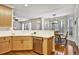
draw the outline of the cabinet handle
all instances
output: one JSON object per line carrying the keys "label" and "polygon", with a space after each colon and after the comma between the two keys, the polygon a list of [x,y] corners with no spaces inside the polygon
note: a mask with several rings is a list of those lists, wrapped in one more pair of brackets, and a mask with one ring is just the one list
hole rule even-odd
{"label": "cabinet handle", "polygon": [[5,37],[4,40],[6,39]]}
{"label": "cabinet handle", "polygon": [[9,39],[9,43],[10,45],[10,41]]}
{"label": "cabinet handle", "polygon": [[23,44],[23,40],[21,40],[21,44]]}

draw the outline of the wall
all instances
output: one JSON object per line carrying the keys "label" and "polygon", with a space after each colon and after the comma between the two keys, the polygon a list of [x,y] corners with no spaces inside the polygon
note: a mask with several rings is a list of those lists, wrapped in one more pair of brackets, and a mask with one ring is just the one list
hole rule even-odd
{"label": "wall", "polygon": [[[28,6],[27,9],[24,10],[25,7],[23,6],[23,7],[22,6],[18,5],[18,7],[17,7],[17,11],[16,8],[14,9],[14,14],[15,16],[20,18],[20,21],[21,19],[26,19],[27,20],[27,19],[38,18],[38,17],[42,17],[42,18],[53,18],[53,17],[60,17],[60,16],[65,16],[65,15],[68,15],[71,14],[73,12],[74,5],[69,5],[69,6],[68,5],[65,5],[65,6],[63,5],[65,7],[61,8],[56,6],[57,8],[55,9],[55,6],[51,6],[51,9],[49,5],[49,9],[46,11],[43,10],[44,8],[46,8],[47,6],[42,8],[41,10],[39,6],[36,8],[33,7],[33,6],[31,7],[31,6]],[[18,7],[21,8],[22,7],[23,8],[23,11],[19,9],[18,9]],[[30,9],[30,11],[27,10],[28,8],[32,8],[32,9]],[[53,14],[56,14],[56,16],[53,16]],[[42,11],[43,10],[43,12],[40,13],[40,11]],[[20,11],[22,11],[20,12]],[[29,13],[31,13],[29,14]],[[60,4],[61,5],[61,4]],[[41,5],[40,6],[41,6]],[[39,7],[39,8],[38,7]],[[34,9],[33,9],[34,8]],[[39,9],[39,10],[38,9]],[[25,11],[26,10],[26,11]],[[26,17],[25,17],[26,16]]]}
{"label": "wall", "polygon": [[[45,13],[44,13],[37,15],[32,15],[30,18],[29,16],[29,20],[31,18],[36,18],[40,17],[45,18],[51,18],[63,16],[69,15],[73,13],[73,8],[62,8],[64,9],[60,9],[53,11],[51,10]],[[53,14],[56,14],[56,16],[53,16]]]}
{"label": "wall", "polygon": [[[73,42],[74,40],[79,48],[79,41],[78,32],[79,34],[78,27],[78,23],[79,11],[79,5],[77,5],[79,4],[75,5],[74,12],[74,17],[73,24],[74,22],[73,28],[74,26],[73,31],[73,35],[74,33],[73,37],[74,37],[73,40],[74,38]],[[76,22],[76,23],[75,24],[75,22]]]}
{"label": "wall", "polygon": [[21,30],[22,28],[22,24],[21,23],[17,21],[13,21],[13,29],[16,30]]}

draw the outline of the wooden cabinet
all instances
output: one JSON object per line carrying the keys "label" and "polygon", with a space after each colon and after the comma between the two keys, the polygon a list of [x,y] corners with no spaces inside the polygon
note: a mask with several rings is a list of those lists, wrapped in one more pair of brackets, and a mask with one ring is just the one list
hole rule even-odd
{"label": "wooden cabinet", "polygon": [[28,40],[23,40],[23,50],[32,50],[33,46],[33,41],[31,37],[31,40],[26,39]]}
{"label": "wooden cabinet", "polygon": [[2,42],[2,49],[4,53],[10,51],[9,43],[10,45],[9,41],[5,41],[7,42]]}
{"label": "wooden cabinet", "polygon": [[50,54],[54,51],[51,49],[55,49],[53,48],[55,47],[53,42],[53,38],[51,37],[52,38],[48,38],[47,43],[47,54]]}
{"label": "wooden cabinet", "polygon": [[5,50],[10,51],[11,51],[12,47],[12,37],[6,37],[4,38],[6,41],[5,45],[7,45],[6,47],[6,49],[8,45],[8,47],[9,48]]}
{"label": "wooden cabinet", "polygon": [[1,39],[0,44],[0,54],[5,53],[11,51],[11,37],[0,37],[0,41]]}
{"label": "wooden cabinet", "polygon": [[33,51],[34,51],[40,54],[43,54],[43,38],[39,37],[34,37],[33,44]]}
{"label": "wooden cabinet", "polygon": [[21,40],[17,40],[13,41],[13,50],[22,50],[22,45]]}
{"label": "wooden cabinet", "polygon": [[10,51],[9,46],[9,42],[8,41],[6,42],[0,42],[0,54],[5,53]]}
{"label": "wooden cabinet", "polygon": [[13,39],[13,50],[32,50],[33,44],[33,40],[31,36],[26,36],[28,37],[24,36],[14,36]]}
{"label": "wooden cabinet", "polygon": [[48,38],[38,37],[33,37],[33,51],[37,52],[39,54],[43,54],[45,55],[50,54],[48,55],[52,54],[53,50],[52,52],[53,46],[53,37]]}
{"label": "wooden cabinet", "polygon": [[55,47],[53,42],[53,40],[54,42],[53,37],[48,37],[50,38],[43,38],[43,54],[46,55],[51,55],[53,52],[54,47]]}
{"label": "wooden cabinet", "polygon": [[6,6],[2,5],[0,5],[0,27],[11,27],[11,23],[12,21],[11,22],[12,18],[12,9]]}
{"label": "wooden cabinet", "polygon": [[12,50],[19,50],[17,51],[24,50],[32,50],[40,54],[46,54],[44,55],[51,54],[53,52],[52,49],[53,45],[54,47],[53,42],[53,37],[49,38],[38,37],[26,36],[14,36],[10,37],[0,37],[0,54],[8,52]]}

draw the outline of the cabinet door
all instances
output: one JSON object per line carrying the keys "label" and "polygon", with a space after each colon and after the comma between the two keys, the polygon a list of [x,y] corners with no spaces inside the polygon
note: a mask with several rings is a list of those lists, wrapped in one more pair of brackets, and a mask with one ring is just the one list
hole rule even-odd
{"label": "cabinet door", "polygon": [[9,52],[12,48],[12,38],[10,37],[5,37],[5,40],[8,41],[9,45],[8,51],[9,49]]}
{"label": "cabinet door", "polygon": [[53,41],[52,39],[54,38],[50,38],[48,39],[47,40],[47,54],[51,54],[52,53],[52,49],[54,49],[53,44],[52,40]]}
{"label": "cabinet door", "polygon": [[8,41],[3,41],[5,42],[0,42],[0,54],[5,53],[10,51],[10,47],[9,46],[10,42]]}
{"label": "cabinet door", "polygon": [[3,15],[4,13],[3,18],[3,23],[5,20],[5,24],[4,22],[3,27],[7,27],[5,26],[10,27],[11,25],[11,20],[12,16],[11,12],[11,8],[4,6],[3,7],[3,12],[4,10]]}
{"label": "cabinet door", "polygon": [[12,15],[12,9],[6,6],[2,5],[0,5],[0,27],[11,27],[11,23]]}
{"label": "cabinet door", "polygon": [[7,41],[2,43],[3,45],[3,51],[4,53],[10,51],[10,48],[9,44],[10,46],[10,41]]}
{"label": "cabinet door", "polygon": [[0,54],[4,53],[3,52],[3,45],[1,41],[0,43]]}
{"label": "cabinet door", "polygon": [[32,48],[33,42],[31,41],[24,40],[23,43],[23,50],[32,50]]}
{"label": "cabinet door", "polygon": [[13,50],[22,50],[22,41],[21,40],[17,40],[15,41],[14,39],[13,44]]}
{"label": "cabinet door", "polygon": [[27,37],[25,36],[16,36],[18,37],[13,37],[13,50],[32,50],[33,45],[33,41],[32,37],[28,36]]}
{"label": "cabinet door", "polygon": [[0,28],[2,26],[3,22],[3,14],[4,16],[3,11],[3,7],[4,6],[0,5]]}
{"label": "cabinet door", "polygon": [[33,46],[33,38],[30,36],[26,36],[28,37],[24,37],[23,42],[23,50],[32,50]]}
{"label": "cabinet door", "polygon": [[34,42],[33,50],[38,53],[41,54],[43,53],[43,39],[41,38],[35,37],[34,40],[33,44]]}

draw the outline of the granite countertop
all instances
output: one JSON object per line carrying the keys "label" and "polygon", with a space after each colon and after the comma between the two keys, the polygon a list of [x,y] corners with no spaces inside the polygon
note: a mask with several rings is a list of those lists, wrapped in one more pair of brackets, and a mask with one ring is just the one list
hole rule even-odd
{"label": "granite countertop", "polygon": [[23,35],[21,34],[17,35],[0,35],[0,37],[4,37],[13,36],[34,36],[47,38],[54,36],[55,35],[40,35],[34,34],[36,35],[26,34]]}
{"label": "granite countertop", "polygon": [[[4,37],[11,36],[34,36],[47,38],[54,36],[54,33],[53,33],[49,32],[51,33],[47,32],[47,33],[43,31],[38,32],[38,30],[36,34],[33,34],[33,32],[28,31],[30,32],[12,32],[14,33],[8,32],[0,32],[0,37]],[[43,34],[43,32],[44,32],[44,33]]]}

